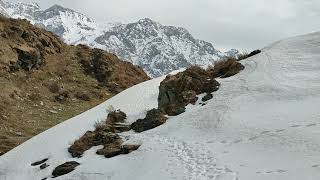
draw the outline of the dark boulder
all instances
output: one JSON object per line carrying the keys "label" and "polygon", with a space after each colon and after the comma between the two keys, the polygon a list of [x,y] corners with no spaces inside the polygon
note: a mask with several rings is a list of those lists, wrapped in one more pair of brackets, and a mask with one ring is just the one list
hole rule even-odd
{"label": "dark boulder", "polygon": [[138,119],[136,122],[132,123],[131,128],[136,132],[141,132],[149,130],[161,125],[165,123],[167,119],[167,117],[165,117],[163,111],[157,109],[153,109],[149,111],[148,111],[145,118],[143,119]]}
{"label": "dark boulder", "polygon": [[205,102],[213,98],[213,95],[211,93],[207,93],[202,99],[203,102]]}
{"label": "dark boulder", "polygon": [[42,164],[46,162],[47,160],[48,162],[48,158],[44,158],[46,159],[43,159],[39,161],[32,163],[31,166],[37,166]]}
{"label": "dark boulder", "polygon": [[251,52],[248,56],[249,57],[256,55],[262,52],[261,50],[255,50]]}
{"label": "dark boulder", "polygon": [[80,165],[80,163],[73,161],[69,162],[67,162],[61,165],[60,165],[53,170],[52,175],[54,178],[57,177],[67,174],[75,170],[76,167]]}
{"label": "dark boulder", "polygon": [[112,144],[108,144],[107,146],[106,144],[104,148],[97,151],[98,156],[99,155],[103,155],[107,158],[111,158],[122,154],[128,154],[136,150],[141,146],[139,145],[120,145],[120,143],[116,143]]}

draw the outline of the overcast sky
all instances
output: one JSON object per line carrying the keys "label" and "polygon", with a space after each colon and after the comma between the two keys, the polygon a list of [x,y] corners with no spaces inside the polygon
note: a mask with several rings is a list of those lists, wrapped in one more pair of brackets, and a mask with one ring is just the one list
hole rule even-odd
{"label": "overcast sky", "polygon": [[[263,47],[275,41],[291,36],[313,32],[320,31],[320,0],[35,0],[42,8],[46,8],[54,4],[58,4],[70,8],[87,15],[99,22],[132,22],[142,18],[148,17],[165,25],[173,25],[187,28],[196,38],[205,40],[213,43],[215,47],[222,49],[237,48],[244,50],[250,50]],[[19,1],[30,2],[30,0],[6,0],[15,2]]]}

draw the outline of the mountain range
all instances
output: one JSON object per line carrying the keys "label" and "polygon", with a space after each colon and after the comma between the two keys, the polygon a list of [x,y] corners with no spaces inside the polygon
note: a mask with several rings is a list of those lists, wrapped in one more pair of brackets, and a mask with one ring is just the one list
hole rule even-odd
{"label": "mountain range", "polygon": [[203,40],[196,39],[184,28],[172,26],[166,26],[156,22],[148,18],[141,19],[136,22],[126,24],[116,23],[100,23],[96,22],[91,18],[83,14],[61,6],[55,5],[43,11],[37,3],[17,3],[5,2],[0,0],[0,12],[5,15],[15,18],[21,18],[26,19],[36,26],[41,27],[58,35],[68,44],[84,44],[91,47],[103,49],[113,53],[121,58],[140,66],[152,77],[157,77],[178,69],[188,67],[192,65],[208,66],[219,60],[228,56],[237,56],[240,52],[235,49],[226,52],[222,52],[214,48],[212,44]]}

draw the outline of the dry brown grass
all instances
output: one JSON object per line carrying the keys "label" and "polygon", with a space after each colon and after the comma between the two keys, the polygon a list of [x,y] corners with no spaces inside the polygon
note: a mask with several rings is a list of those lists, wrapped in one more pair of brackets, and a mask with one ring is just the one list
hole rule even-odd
{"label": "dry brown grass", "polygon": [[212,77],[215,78],[219,77],[221,78],[225,78],[233,76],[237,74],[242,70],[245,68],[242,64],[237,61],[239,60],[232,58],[230,58],[228,59],[216,62],[213,67],[209,67],[208,70],[211,74]]}
{"label": "dry brown grass", "polygon": [[[99,50],[103,55],[101,62],[108,62],[106,67],[112,70],[110,81],[106,81],[106,85],[99,83],[96,76],[92,76],[85,73],[84,68],[78,53],[82,48],[75,46],[68,46],[62,42],[59,38],[51,33],[35,27],[25,20],[16,20],[0,17],[0,85],[1,89],[0,94],[0,154],[4,153],[32,137],[57,124],[65,120],[75,116],[99,104],[114,95],[116,91],[108,87],[108,84],[116,84],[113,88],[118,89],[118,92],[127,88],[133,85],[149,79],[143,71],[129,63],[123,62],[109,53]],[[29,66],[32,68],[26,70],[21,66],[19,66],[19,54],[16,48],[25,49],[36,49],[45,61],[37,66]],[[91,63],[92,58],[98,50],[93,50],[89,48],[82,53]],[[36,60],[38,56],[30,56]],[[14,65],[14,69],[10,68]]]}

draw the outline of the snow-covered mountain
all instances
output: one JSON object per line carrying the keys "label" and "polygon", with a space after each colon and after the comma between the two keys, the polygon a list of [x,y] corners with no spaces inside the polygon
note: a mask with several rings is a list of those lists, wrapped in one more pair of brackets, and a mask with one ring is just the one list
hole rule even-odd
{"label": "snow-covered mountain", "polygon": [[55,5],[43,11],[36,3],[31,4],[21,3],[12,3],[6,2],[1,5],[3,6],[11,17],[18,18],[25,18],[29,20],[34,24],[53,32],[61,37],[66,42],[70,44],[85,44],[92,47],[101,48],[114,53],[124,59],[142,67],[150,76],[157,77],[168,73],[174,70],[196,64],[202,66],[206,66],[228,55],[235,55],[235,51],[223,53],[213,47],[211,43],[194,38],[186,29],[178,27],[162,25],[148,18],[142,19],[137,22],[127,24],[97,23],[92,19],[82,14],[70,9]]}
{"label": "snow-covered mountain", "polygon": [[5,6],[4,8],[5,4],[5,3],[0,0],[0,15],[7,16],[9,16],[7,12]]}
{"label": "snow-covered mountain", "polygon": [[[88,130],[93,129],[97,120],[105,119],[107,113],[105,109],[111,105],[116,109],[120,109],[127,114],[127,121],[132,122],[138,118],[144,118],[146,109],[156,108],[160,83],[165,77],[157,78],[132,87],[93,109],[69,120],[31,139],[0,158],[0,179],[21,180],[30,180],[46,178],[50,178],[52,170],[58,165],[67,161],[77,161],[81,164],[72,173],[56,178],[73,180],[80,179],[100,180],[145,179],[161,180],[166,179],[211,180],[235,180],[239,179],[250,180],[297,180],[308,179],[313,180],[320,179],[320,141],[319,137],[320,125],[319,121],[320,89],[320,33],[314,33],[277,42],[263,49],[262,53],[242,61],[245,68],[240,74],[226,79],[217,79],[221,84],[220,88],[204,106],[198,103],[194,105],[188,105],[185,113],[170,117],[165,124],[154,129],[140,133],[129,132],[120,134],[131,143],[138,143],[142,145],[138,150],[126,155],[122,155],[109,159],[96,155],[96,150],[101,147],[93,148],[85,153],[82,158],[71,158],[67,150],[71,143],[82,135]],[[49,158],[46,169],[42,170],[38,167],[33,167],[29,164],[44,158]]]}
{"label": "snow-covered mountain", "polygon": [[142,67],[150,74],[157,77],[170,72],[174,70],[196,64],[203,66],[209,65],[225,56],[224,54],[214,48],[211,43],[196,39],[185,29],[172,26],[165,26],[146,18],[134,23],[118,25],[105,32],[104,34],[96,38],[94,42],[90,44],[92,46],[110,50],[125,59],[131,60],[133,63]]}
{"label": "snow-covered mountain", "polygon": [[44,28],[49,31],[53,32],[62,38],[65,42],[70,44],[74,44],[81,39],[85,38],[89,40],[98,33],[100,34],[98,26],[93,20],[82,14],[67,8],[57,5],[55,5],[45,10],[41,10],[38,4],[34,3],[30,4],[24,3],[13,3],[5,2],[4,7],[7,11],[10,16],[14,18],[23,18],[28,19],[32,23],[36,25]]}

